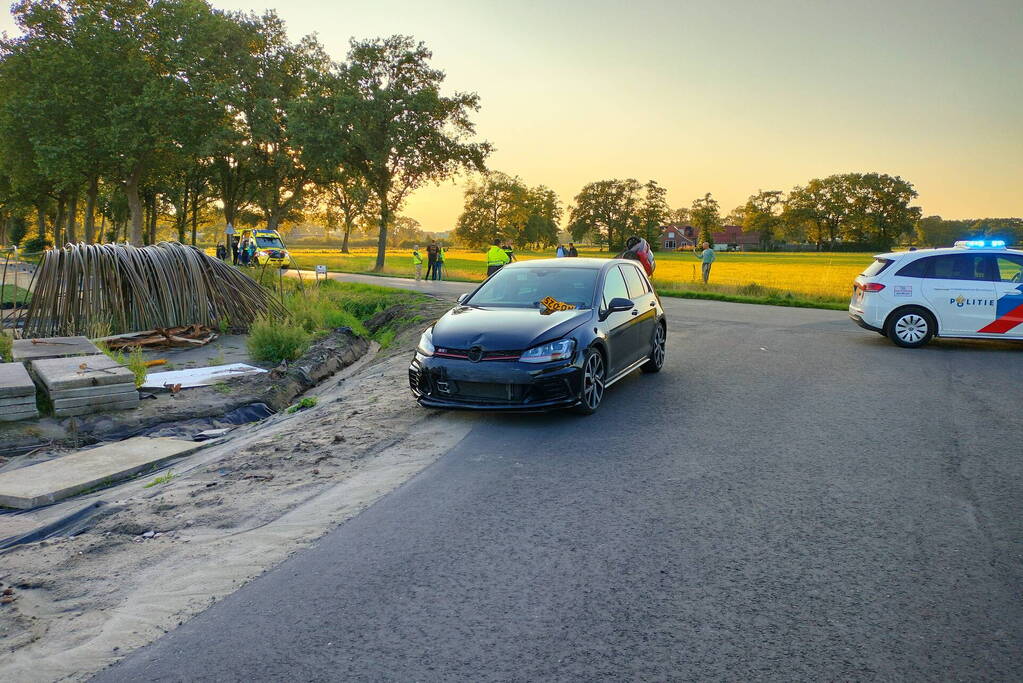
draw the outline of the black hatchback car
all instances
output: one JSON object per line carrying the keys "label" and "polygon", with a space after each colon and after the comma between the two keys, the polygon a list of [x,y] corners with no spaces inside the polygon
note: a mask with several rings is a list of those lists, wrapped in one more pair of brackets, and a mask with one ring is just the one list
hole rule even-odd
{"label": "black hatchback car", "polygon": [[564,258],[518,262],[504,267],[471,292],[462,296],[454,307],[423,333],[409,369],[410,388],[422,405],[437,408],[530,411],[572,408],[587,415],[598,410],[606,388],[636,369],[658,373],[665,359],[666,323],[661,303],[645,274],[635,261],[617,259]]}

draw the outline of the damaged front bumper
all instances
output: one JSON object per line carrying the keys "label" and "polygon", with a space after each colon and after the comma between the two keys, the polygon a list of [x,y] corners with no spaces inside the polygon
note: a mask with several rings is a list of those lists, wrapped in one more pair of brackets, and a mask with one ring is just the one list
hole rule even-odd
{"label": "damaged front bumper", "polygon": [[434,408],[521,412],[544,411],[571,407],[578,404],[581,392],[582,370],[578,357],[569,362],[563,361],[545,364],[533,364],[516,361],[489,361],[473,363],[467,360],[427,357],[417,353],[409,366],[410,388],[421,405]]}

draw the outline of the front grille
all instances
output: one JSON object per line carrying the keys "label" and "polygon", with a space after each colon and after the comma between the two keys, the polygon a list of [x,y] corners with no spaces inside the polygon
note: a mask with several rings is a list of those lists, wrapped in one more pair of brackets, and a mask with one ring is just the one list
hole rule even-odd
{"label": "front grille", "polygon": [[488,402],[507,403],[522,401],[526,388],[524,385],[450,380],[451,381],[437,381],[438,392],[448,398],[456,400],[480,400]]}
{"label": "front grille", "polygon": [[[485,351],[481,357],[480,362],[487,361],[509,361],[518,360],[521,354],[519,351]],[[466,360],[469,358],[469,350],[465,349],[439,348],[435,350],[435,356],[440,357],[453,359]]]}

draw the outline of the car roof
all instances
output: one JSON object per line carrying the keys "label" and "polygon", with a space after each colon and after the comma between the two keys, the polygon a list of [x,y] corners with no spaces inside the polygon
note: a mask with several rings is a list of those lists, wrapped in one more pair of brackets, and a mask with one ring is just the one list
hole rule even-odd
{"label": "car roof", "polygon": [[1023,256],[1023,250],[1007,248],[978,248],[947,247],[943,248],[936,248],[918,249],[914,251],[895,252],[891,252],[875,255],[874,258],[880,259],[895,260],[906,258],[914,258],[929,256],[947,254],[977,253],[988,254],[1011,254],[1019,256]]}
{"label": "car roof", "polygon": [[600,269],[612,263],[624,262],[626,260],[620,259],[616,259],[572,257],[565,257],[561,258],[554,258],[538,259],[518,261],[504,266],[504,268],[553,267],[561,267],[587,269]]}

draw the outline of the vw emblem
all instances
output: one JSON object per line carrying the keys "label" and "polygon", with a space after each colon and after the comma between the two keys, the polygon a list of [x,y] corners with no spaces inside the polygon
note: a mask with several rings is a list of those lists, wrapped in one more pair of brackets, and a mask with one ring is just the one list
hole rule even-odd
{"label": "vw emblem", "polygon": [[469,361],[474,363],[479,362],[483,357],[483,349],[478,346],[474,346],[468,350],[467,356]]}

